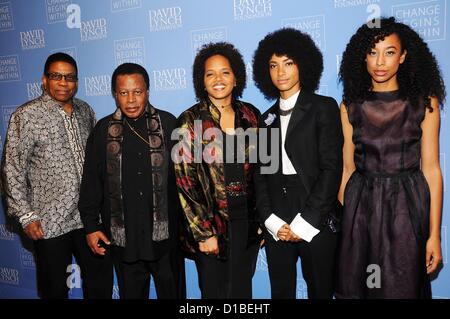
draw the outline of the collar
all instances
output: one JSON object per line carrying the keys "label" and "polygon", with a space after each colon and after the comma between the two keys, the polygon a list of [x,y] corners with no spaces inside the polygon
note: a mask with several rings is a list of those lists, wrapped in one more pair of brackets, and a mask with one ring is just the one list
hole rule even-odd
{"label": "collar", "polygon": [[[214,103],[208,98],[202,102],[207,106],[209,112],[213,119],[217,121],[217,122],[221,122],[220,121],[221,114],[220,111]],[[237,111],[236,101],[233,99],[232,98],[231,106],[236,114]]]}
{"label": "collar", "polygon": [[[42,97],[42,101],[44,101],[48,107],[57,106],[59,107],[59,109],[63,110],[63,106],[57,101],[51,97],[48,93],[44,92],[43,93],[41,97]],[[73,110],[74,112],[77,106],[75,98],[72,98],[72,104]]]}
{"label": "collar", "polygon": [[300,90],[287,99],[282,99],[280,96],[280,101],[279,105],[280,109],[285,111],[288,110],[292,109],[295,105],[301,90]]}

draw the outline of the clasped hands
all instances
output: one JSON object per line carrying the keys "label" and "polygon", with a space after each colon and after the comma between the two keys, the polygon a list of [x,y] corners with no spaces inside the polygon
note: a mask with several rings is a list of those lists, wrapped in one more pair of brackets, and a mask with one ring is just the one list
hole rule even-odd
{"label": "clasped hands", "polygon": [[219,251],[218,241],[216,236],[212,236],[212,237],[205,239],[207,240],[201,241],[199,243],[199,251],[207,255],[214,254],[212,255],[216,255],[220,252]]}
{"label": "clasped hands", "polygon": [[277,237],[282,241],[291,242],[299,242],[303,239],[302,238],[298,236],[292,231],[290,226],[288,224],[284,224],[278,231],[277,233]]}

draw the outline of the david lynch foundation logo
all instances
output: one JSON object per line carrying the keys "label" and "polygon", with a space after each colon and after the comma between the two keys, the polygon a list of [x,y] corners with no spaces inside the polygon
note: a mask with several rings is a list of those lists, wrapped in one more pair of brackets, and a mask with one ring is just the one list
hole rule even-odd
{"label": "david lynch foundation logo", "polygon": [[21,45],[23,50],[34,49],[42,48],[45,47],[45,41],[44,30],[42,29],[33,29],[35,30],[21,31],[20,34]]}
{"label": "david lynch foundation logo", "polygon": [[234,12],[234,20],[246,20],[258,18],[268,17],[272,15],[272,6],[271,0],[234,0],[234,4],[233,8]]}
{"label": "david lynch foundation logo", "polygon": [[20,81],[21,79],[21,75],[18,55],[9,55],[7,56],[0,56],[0,82]]}
{"label": "david lynch foundation logo", "polygon": [[218,42],[227,41],[227,27],[214,27],[216,28],[201,29],[197,30],[193,30],[190,32],[191,38],[192,53],[194,57],[202,46],[205,44],[213,42]]}
{"label": "david lynch foundation logo", "polygon": [[81,26],[80,31],[81,41],[86,41],[99,40],[105,38],[107,38],[107,22],[105,18],[97,18],[99,19],[95,19],[87,21],[81,21]]}
{"label": "david lynch foundation logo", "polygon": [[5,31],[12,30],[14,29],[13,16],[11,2],[7,2],[3,3],[0,3],[0,31]]}
{"label": "david lynch foundation logo", "polygon": [[0,267],[0,283],[19,286],[19,272],[17,269],[13,268],[4,267]]}
{"label": "david lynch foundation logo", "polygon": [[318,15],[314,16],[301,17],[285,19],[282,22],[283,26],[297,29],[303,32],[308,34],[314,41],[318,47],[322,51],[326,51],[325,26],[325,15]]}
{"label": "david lynch foundation logo", "polygon": [[30,100],[34,99],[42,95],[42,91],[41,82],[33,82],[29,83],[26,83],[28,98]]}
{"label": "david lynch foundation logo", "polygon": [[2,223],[1,225],[0,223],[0,240],[5,240],[10,241],[14,240],[15,236],[15,234],[8,229],[7,225]]}
{"label": "david lynch foundation logo", "polygon": [[85,95],[88,96],[99,96],[110,95],[111,93],[111,77],[108,75],[93,75],[95,76],[86,77],[84,78],[85,90]]}
{"label": "david lynch foundation logo", "polygon": [[177,29],[182,27],[182,11],[181,7],[175,6],[176,7],[161,8],[149,10],[150,31],[161,31]]}
{"label": "david lynch foundation logo", "polygon": [[123,39],[114,41],[114,50],[116,65],[119,65],[123,63],[128,62],[136,63],[141,65],[145,65],[145,43],[143,37],[137,37],[135,38]]}
{"label": "david lynch foundation logo", "polygon": [[434,1],[428,1],[408,3],[392,6],[392,14],[398,21],[409,25],[418,33],[419,33],[424,40],[428,41],[445,40],[446,38],[446,1],[432,0]]}
{"label": "david lynch foundation logo", "polygon": [[52,49],[51,52],[52,53],[60,52],[65,53],[69,55],[75,59],[77,62],[77,48],[75,47],[64,47],[66,48]]}
{"label": "david lynch foundation logo", "polygon": [[33,254],[28,250],[22,247],[20,247],[20,252],[19,250],[20,255],[20,259],[22,268],[27,269],[35,269],[36,267]]}
{"label": "david lynch foundation logo", "polygon": [[308,296],[307,285],[304,279],[300,278],[302,279],[297,279],[296,296],[297,299],[308,299]]}
{"label": "david lynch foundation logo", "polygon": [[156,91],[166,91],[175,90],[186,89],[187,84],[186,73],[186,68],[168,68],[166,69],[154,70],[153,73],[154,87]]}
{"label": "david lynch foundation logo", "polygon": [[256,267],[256,271],[258,271],[267,272],[268,270],[267,260],[266,253],[265,249],[260,249],[258,253],[258,255]]}
{"label": "david lynch foundation logo", "polygon": [[112,13],[128,10],[134,9],[143,7],[142,6],[142,0],[111,0],[111,12],[114,12]]}
{"label": "david lynch foundation logo", "polygon": [[4,136],[6,135],[6,133],[10,118],[12,114],[17,108],[17,106],[15,105],[5,105],[0,107],[1,109],[2,122],[1,120],[2,127],[2,131]]}
{"label": "david lynch foundation logo", "polygon": [[67,7],[71,4],[72,0],[46,0],[46,8],[47,20],[48,24],[56,23],[61,22],[65,22],[68,16],[67,11]]}
{"label": "david lynch foundation logo", "polygon": [[112,295],[112,299],[120,299],[119,288],[117,284],[114,284],[113,287]]}
{"label": "david lynch foundation logo", "polygon": [[358,6],[365,6],[380,2],[380,0],[357,0],[359,1],[351,0],[334,0],[334,7],[337,8],[355,7]]}

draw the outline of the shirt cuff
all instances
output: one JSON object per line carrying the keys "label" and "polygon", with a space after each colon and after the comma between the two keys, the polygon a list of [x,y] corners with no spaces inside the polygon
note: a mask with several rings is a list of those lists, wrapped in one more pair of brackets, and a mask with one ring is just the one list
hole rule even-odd
{"label": "shirt cuff", "polygon": [[22,226],[24,229],[30,224],[40,219],[37,213],[32,211],[23,215],[19,218],[19,221]]}
{"label": "shirt cuff", "polygon": [[301,214],[297,214],[293,221],[291,222],[290,227],[293,232],[298,236],[304,240],[308,242],[312,242],[311,241],[320,231],[307,222],[306,220],[301,217]]}
{"label": "shirt cuff", "polygon": [[279,239],[277,236],[277,234],[279,230],[286,222],[279,218],[279,217],[272,213],[266,220],[264,223],[265,226],[269,233],[271,234],[275,241],[278,241]]}

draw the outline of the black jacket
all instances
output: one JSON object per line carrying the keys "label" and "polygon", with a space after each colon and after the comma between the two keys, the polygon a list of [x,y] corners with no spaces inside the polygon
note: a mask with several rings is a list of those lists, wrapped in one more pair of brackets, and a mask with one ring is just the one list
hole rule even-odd
{"label": "black jacket", "polygon": [[[78,206],[85,229],[87,234],[101,230],[109,239],[111,235],[110,228],[111,213],[110,208],[110,203],[108,199],[108,183],[106,169],[106,147],[108,126],[112,115],[109,115],[98,122],[88,139],[86,147],[86,153]],[[175,246],[178,241],[178,223],[181,215],[181,208],[176,187],[175,176],[172,162],[170,162],[167,186],[168,190],[169,236],[168,242],[159,247]],[[171,132],[176,126],[176,118],[171,114],[161,110],[157,110],[160,116],[163,128],[165,142],[170,151],[172,149]]]}
{"label": "black jacket", "polygon": [[[320,230],[324,225],[330,212],[335,211],[337,203],[337,195],[340,185],[343,162],[342,158],[343,136],[338,105],[333,98],[319,95],[301,92],[296,103],[288,125],[285,143],[286,152],[296,171],[307,193],[301,194],[304,205],[301,209],[301,216],[314,227]],[[279,166],[277,172],[273,174],[261,174],[262,163],[255,174],[256,197],[258,213],[262,224],[273,213],[288,223],[290,223],[298,212],[293,212],[288,216],[280,216],[278,207],[282,207],[283,203],[282,190],[282,184],[281,149],[279,149]],[[279,100],[265,112],[261,118],[260,128],[280,128]],[[269,129],[268,147],[270,151],[271,135]],[[281,147],[281,129],[278,141]]]}

